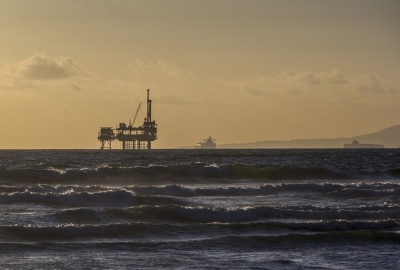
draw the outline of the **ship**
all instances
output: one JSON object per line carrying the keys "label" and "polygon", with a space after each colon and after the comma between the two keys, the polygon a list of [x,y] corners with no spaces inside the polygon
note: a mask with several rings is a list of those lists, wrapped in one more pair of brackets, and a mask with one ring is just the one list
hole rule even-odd
{"label": "ship", "polygon": [[385,148],[385,146],[381,144],[362,144],[358,142],[360,141],[355,140],[350,144],[344,144],[344,148]]}
{"label": "ship", "polygon": [[195,149],[215,149],[216,147],[216,142],[215,144],[216,139],[212,139],[210,135],[207,139],[204,139],[200,141],[200,142],[195,145]]}

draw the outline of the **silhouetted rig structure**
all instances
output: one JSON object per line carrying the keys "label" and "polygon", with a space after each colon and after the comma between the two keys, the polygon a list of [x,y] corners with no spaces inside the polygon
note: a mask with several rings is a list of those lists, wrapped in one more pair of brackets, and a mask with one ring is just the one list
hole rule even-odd
{"label": "silhouetted rig structure", "polygon": [[139,105],[132,122],[129,118],[129,124],[121,123],[114,129],[110,127],[101,127],[98,135],[98,139],[101,143],[101,149],[111,149],[113,140],[119,140],[122,144],[122,149],[151,149],[151,142],[157,139],[157,125],[151,116],[151,106],[152,102],[149,98],[149,94],[150,88],[147,91],[147,114],[142,125],[138,127],[133,126],[137,116],[140,109],[141,103]]}

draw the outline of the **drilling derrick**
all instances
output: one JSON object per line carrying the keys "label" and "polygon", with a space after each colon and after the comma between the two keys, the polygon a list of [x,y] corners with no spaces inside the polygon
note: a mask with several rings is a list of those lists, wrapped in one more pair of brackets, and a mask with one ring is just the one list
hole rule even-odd
{"label": "drilling derrick", "polygon": [[148,88],[147,93],[147,116],[144,120],[143,129],[143,138],[147,143],[147,149],[151,149],[151,142],[157,139],[157,126],[154,120],[152,120],[151,115],[151,108],[152,102],[149,97],[149,92],[150,90]]}
{"label": "drilling derrick", "polygon": [[[122,149],[151,149],[151,142],[157,139],[157,125],[151,117],[151,106],[152,102],[149,95],[150,90],[148,88],[147,93],[147,111],[146,116],[144,119],[143,125],[136,127],[133,126],[140,108],[141,103],[139,105],[132,123],[129,119],[129,124],[121,123],[113,130],[110,128],[101,128],[99,135],[99,138],[102,143],[101,149],[104,149],[105,142],[109,142],[109,149],[111,149],[111,141],[116,140],[120,141],[122,145]],[[110,129],[112,134],[108,136],[101,137],[103,130],[106,134]],[[107,138],[111,137],[112,139],[106,141],[100,139],[101,138]]]}

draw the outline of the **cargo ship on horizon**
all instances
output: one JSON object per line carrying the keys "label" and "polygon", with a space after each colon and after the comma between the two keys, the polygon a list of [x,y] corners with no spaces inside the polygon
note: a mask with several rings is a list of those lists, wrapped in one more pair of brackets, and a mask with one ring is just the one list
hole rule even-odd
{"label": "cargo ship on horizon", "polygon": [[344,148],[385,148],[385,146],[381,144],[362,144],[358,142],[360,141],[355,140],[350,144],[344,144]]}
{"label": "cargo ship on horizon", "polygon": [[215,149],[216,147],[216,142],[215,144],[216,139],[212,139],[210,135],[207,139],[204,139],[200,141],[200,142],[195,145],[195,149]]}

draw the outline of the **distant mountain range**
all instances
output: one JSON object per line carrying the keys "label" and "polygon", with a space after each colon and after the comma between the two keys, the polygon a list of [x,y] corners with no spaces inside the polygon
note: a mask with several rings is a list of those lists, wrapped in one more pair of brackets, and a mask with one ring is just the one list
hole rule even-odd
{"label": "distant mountain range", "polygon": [[301,139],[288,141],[284,141],[268,140],[249,143],[239,144],[229,144],[217,145],[217,149],[248,148],[343,148],[343,145],[350,143],[354,140],[358,140],[360,143],[364,143],[383,144],[387,148],[400,148],[400,125],[396,125],[382,130],[374,133],[367,134],[351,137],[344,138],[324,139]]}

